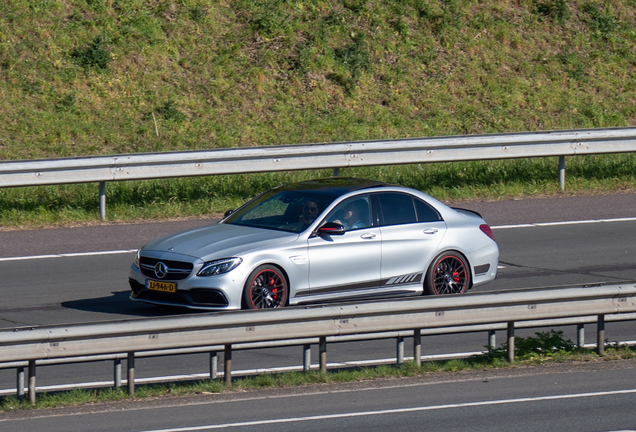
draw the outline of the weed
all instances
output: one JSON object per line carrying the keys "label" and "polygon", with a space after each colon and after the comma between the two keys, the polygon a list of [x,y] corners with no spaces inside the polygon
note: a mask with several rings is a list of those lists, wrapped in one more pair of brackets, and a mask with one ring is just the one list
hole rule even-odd
{"label": "weed", "polygon": [[589,16],[588,22],[595,31],[597,33],[605,37],[618,27],[618,23],[614,15],[609,10],[602,11],[596,2],[588,2],[581,5],[581,10]]}
{"label": "weed", "polygon": [[566,73],[569,77],[580,82],[586,78],[586,68],[584,62],[581,61],[577,55],[570,53],[565,53],[557,55],[557,57],[563,65]]}
{"label": "weed", "polygon": [[351,95],[363,71],[370,71],[370,66],[369,51],[365,39],[363,35],[355,35],[351,43],[334,50],[334,56],[337,62],[344,66],[348,71],[347,75],[334,74],[334,80],[343,87],[347,95]]}
{"label": "weed", "polygon": [[257,33],[263,37],[273,37],[285,33],[288,28],[288,22],[291,16],[291,15],[278,8],[269,8],[265,6],[263,10],[255,14],[255,15],[250,21],[250,26],[256,34]]}
{"label": "weed", "polygon": [[[578,347],[571,340],[563,338],[563,331],[559,331],[551,330],[547,332],[539,332],[535,333],[535,337],[515,337],[515,358],[519,360],[538,360],[548,357],[562,357],[567,355],[580,354],[592,354],[590,350]],[[476,359],[483,360],[490,362],[507,358],[507,346],[503,343],[499,348],[488,347],[490,352],[475,356]]]}
{"label": "weed", "polygon": [[361,13],[367,10],[367,0],[342,0],[342,3],[345,8],[355,13]]}
{"label": "weed", "polygon": [[566,21],[570,16],[570,11],[568,7],[567,0],[548,0],[546,1],[538,1],[535,5],[535,11],[538,15],[549,18],[556,22],[562,23]]}
{"label": "weed", "polygon": [[163,105],[156,109],[156,113],[163,117],[166,121],[172,121],[178,123],[185,121],[187,119],[185,115],[177,109],[175,102],[170,100]]}
{"label": "weed", "polygon": [[109,64],[112,60],[111,54],[107,50],[104,45],[104,39],[101,37],[97,37],[90,43],[86,47],[73,50],[70,55],[78,66],[86,68],[93,68],[99,71],[104,71],[108,69]]}
{"label": "weed", "polygon": [[106,6],[104,0],[85,0],[86,3],[89,8],[94,11],[98,12],[102,12],[104,11]]}
{"label": "weed", "polygon": [[419,1],[415,3],[415,8],[420,19],[427,21],[435,33],[442,33],[450,25],[452,18],[449,8],[446,3],[443,3],[441,8],[432,6],[431,4],[425,1]]}
{"label": "weed", "polygon": [[310,70],[311,58],[312,46],[310,42],[300,44],[296,47],[297,51],[297,55],[291,56],[289,60],[291,69],[296,71],[304,76]]}
{"label": "weed", "polygon": [[59,97],[55,104],[55,108],[57,112],[73,111],[75,107],[76,101],[76,97],[74,93],[70,93],[63,96]]}
{"label": "weed", "polygon": [[43,92],[41,83],[29,81],[22,84],[22,90],[26,92],[32,94],[42,94]]}
{"label": "weed", "polygon": [[198,4],[193,7],[189,9],[189,15],[191,20],[196,23],[201,23],[204,19],[206,15],[206,12],[204,8],[199,4]]}

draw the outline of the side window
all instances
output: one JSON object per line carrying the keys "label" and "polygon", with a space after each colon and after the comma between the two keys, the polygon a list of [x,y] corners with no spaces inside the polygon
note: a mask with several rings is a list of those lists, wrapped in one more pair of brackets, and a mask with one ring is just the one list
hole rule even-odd
{"label": "side window", "polygon": [[425,222],[440,221],[441,217],[436,210],[426,203],[416,198],[414,198],[415,205],[417,213],[417,218],[418,222]]}
{"label": "side window", "polygon": [[409,195],[398,193],[380,193],[378,196],[383,218],[383,225],[394,225],[416,223],[417,219],[415,209],[413,202],[413,198]]}
{"label": "side window", "polygon": [[370,214],[369,195],[361,195],[346,200],[340,204],[326,216],[326,222],[333,222],[341,224],[345,227],[346,230],[351,230],[369,227],[372,226]]}

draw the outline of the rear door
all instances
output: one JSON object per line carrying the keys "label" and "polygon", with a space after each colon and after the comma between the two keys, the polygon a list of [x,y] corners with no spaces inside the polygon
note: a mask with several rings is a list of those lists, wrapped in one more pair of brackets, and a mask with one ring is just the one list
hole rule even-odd
{"label": "rear door", "polygon": [[373,199],[380,211],[380,230],[382,237],[381,284],[382,290],[389,290],[400,289],[406,291],[421,291],[423,287],[423,278],[431,260],[446,231],[446,225],[437,211],[425,202],[409,194],[397,192],[385,192],[374,194]]}

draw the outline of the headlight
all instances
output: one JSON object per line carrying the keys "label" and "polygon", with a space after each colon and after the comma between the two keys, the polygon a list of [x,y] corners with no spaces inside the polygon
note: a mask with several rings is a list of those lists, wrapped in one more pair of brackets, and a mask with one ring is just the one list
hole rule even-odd
{"label": "headlight", "polygon": [[227,258],[206,262],[204,264],[200,271],[197,274],[197,276],[211,276],[229,272],[238,266],[242,262],[242,258],[232,257],[234,258]]}
{"label": "headlight", "polygon": [[140,250],[139,248],[136,252],[133,263],[134,266],[138,268],[140,267]]}

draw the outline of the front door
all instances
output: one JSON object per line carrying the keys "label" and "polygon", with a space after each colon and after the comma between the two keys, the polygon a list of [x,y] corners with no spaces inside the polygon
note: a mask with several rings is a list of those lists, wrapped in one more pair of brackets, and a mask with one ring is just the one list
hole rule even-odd
{"label": "front door", "polygon": [[342,235],[327,235],[308,238],[309,272],[310,297],[318,296],[325,299],[338,298],[357,297],[374,294],[378,288],[380,278],[382,241],[379,227],[374,225],[370,215],[369,196],[365,194],[348,199],[339,205],[325,218],[325,222],[334,222],[342,224],[348,230]]}

